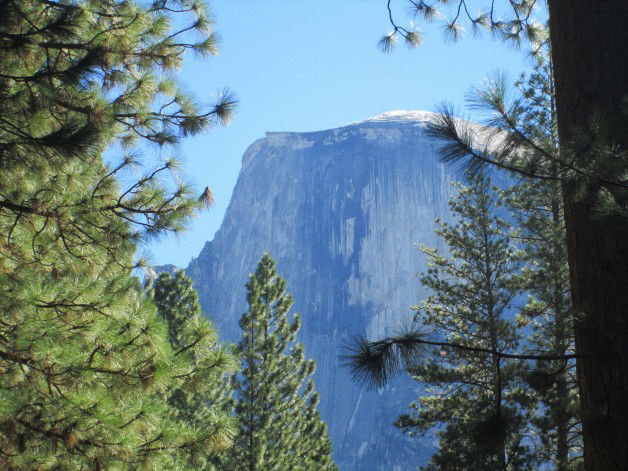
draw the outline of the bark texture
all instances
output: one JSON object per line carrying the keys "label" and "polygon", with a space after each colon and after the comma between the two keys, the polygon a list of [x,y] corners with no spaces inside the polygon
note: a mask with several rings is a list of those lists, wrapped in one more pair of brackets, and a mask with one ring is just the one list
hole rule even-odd
{"label": "bark texture", "polygon": [[[592,199],[575,202],[567,193],[565,199],[565,216],[572,292],[575,317],[576,350],[580,354],[603,353],[600,357],[577,360],[577,371],[582,409],[586,470],[619,471],[628,469],[627,443],[628,435],[628,239],[626,227],[613,226],[591,216]],[[625,99],[628,95],[628,0],[549,0],[550,23],[560,141],[563,148],[580,133],[588,133],[590,120],[596,113],[602,117],[615,144],[628,151],[628,120],[625,113]]]}

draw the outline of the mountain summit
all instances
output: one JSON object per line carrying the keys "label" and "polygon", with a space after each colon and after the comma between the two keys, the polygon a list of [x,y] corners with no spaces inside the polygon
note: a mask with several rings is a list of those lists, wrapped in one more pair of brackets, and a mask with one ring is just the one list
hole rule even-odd
{"label": "mountain summit", "polygon": [[404,110],[394,110],[396,111],[391,111],[357,122],[351,124],[354,125],[359,125],[365,123],[381,123],[385,122],[396,123],[406,122],[407,123],[424,123],[435,120],[433,119],[438,116],[437,113],[426,111]]}

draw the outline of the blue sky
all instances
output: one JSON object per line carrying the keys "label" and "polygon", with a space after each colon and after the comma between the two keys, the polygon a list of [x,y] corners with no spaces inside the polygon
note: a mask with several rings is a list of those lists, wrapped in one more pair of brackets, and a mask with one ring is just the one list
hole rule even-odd
{"label": "blue sky", "polygon": [[[190,57],[180,75],[185,87],[202,103],[211,103],[219,90],[227,87],[236,93],[239,101],[238,111],[230,125],[187,140],[180,147],[184,178],[196,184],[199,190],[208,185],[214,190],[216,204],[197,217],[187,232],[181,235],[163,237],[144,248],[154,264],[172,263],[184,267],[195,257],[220,226],[239,172],[241,157],[246,148],[267,131],[311,131],[333,128],[396,109],[432,110],[444,99],[462,108],[466,92],[495,71],[505,71],[514,79],[531,64],[524,51],[517,51],[485,34],[483,38],[475,39],[470,36],[454,44],[445,42],[438,24],[426,25],[416,22],[425,35],[420,49],[409,50],[401,43],[392,54],[384,54],[375,46],[380,37],[391,29],[388,23],[385,0],[214,0],[210,3],[217,22],[216,28],[222,38],[219,56],[201,60]],[[408,24],[404,0],[397,0],[399,21]]]}

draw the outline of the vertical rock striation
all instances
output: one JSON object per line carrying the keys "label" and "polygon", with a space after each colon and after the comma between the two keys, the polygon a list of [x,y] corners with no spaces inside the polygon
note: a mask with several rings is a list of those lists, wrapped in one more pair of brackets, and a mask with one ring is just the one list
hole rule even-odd
{"label": "vertical rock striation", "polygon": [[303,321],[300,337],[305,346],[307,357],[317,360],[316,386],[321,395],[320,413],[328,424],[337,462],[343,471],[409,470],[426,461],[433,444],[407,439],[391,424],[416,396],[416,384],[402,376],[381,391],[368,391],[356,384],[339,362],[340,347],[353,335],[366,333],[371,338],[381,337],[412,318],[409,308],[424,295],[415,275],[426,270],[426,263],[415,245],[421,243],[442,249],[441,241],[434,235],[434,218],[447,219],[452,171],[440,163],[436,144],[424,131],[433,114],[425,112],[393,112],[333,130],[303,133],[270,133],[253,143],[244,154],[241,172],[222,226],[186,270],[196,284],[204,311],[215,320],[223,338],[235,342],[239,337],[238,321],[246,306],[244,284],[262,254],[267,251],[276,259],[280,274],[285,277]]}

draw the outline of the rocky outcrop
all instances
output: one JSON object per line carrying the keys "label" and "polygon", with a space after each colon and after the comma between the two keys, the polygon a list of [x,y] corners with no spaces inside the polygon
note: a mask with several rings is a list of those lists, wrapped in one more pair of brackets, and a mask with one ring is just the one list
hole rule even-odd
{"label": "rocky outcrop", "polygon": [[409,470],[426,461],[433,448],[429,440],[409,439],[391,425],[416,396],[416,384],[402,376],[382,390],[369,391],[356,384],[339,360],[340,349],[353,335],[366,333],[371,338],[380,337],[413,318],[409,308],[424,295],[416,275],[426,270],[426,263],[416,244],[442,248],[442,242],[434,235],[434,219],[448,219],[448,200],[451,192],[452,170],[440,163],[436,144],[424,131],[433,114],[425,112],[391,112],[371,119],[332,130],[305,133],[273,132],[253,143],[244,154],[239,178],[221,228],[187,269],[198,289],[203,309],[218,325],[222,338],[235,342],[239,337],[238,319],[246,308],[244,284],[264,251],[276,259],[280,274],[285,277],[303,321],[300,337],[305,346],[306,356],[317,360],[316,387],[321,396],[320,411],[328,424],[337,462],[343,471]]}

